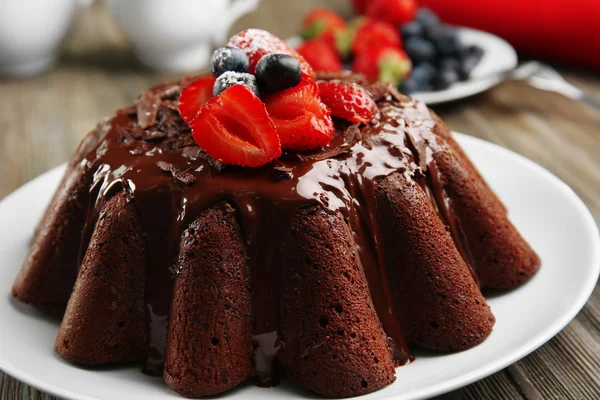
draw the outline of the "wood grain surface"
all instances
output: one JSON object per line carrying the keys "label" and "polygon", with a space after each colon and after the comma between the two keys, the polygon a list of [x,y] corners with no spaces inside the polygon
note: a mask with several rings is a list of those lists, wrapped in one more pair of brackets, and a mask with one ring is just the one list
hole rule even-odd
{"label": "wood grain surface", "polygon": [[[51,71],[41,76],[24,80],[0,80],[0,199],[36,176],[68,160],[78,141],[104,116],[111,115],[116,108],[131,104],[139,92],[153,84],[176,77],[147,71],[136,62],[119,29],[101,3],[80,12],[69,35],[57,66]],[[548,169],[566,183],[581,197],[598,221],[600,216],[600,111],[554,94],[543,92],[520,83],[505,83],[483,94],[437,108],[442,117],[451,128],[498,144],[521,154]],[[600,289],[597,285],[591,299],[575,319],[551,341],[529,356],[494,375],[442,397],[446,399],[600,399]],[[247,27],[263,27],[283,37],[293,34],[303,13],[315,5],[327,3],[344,14],[351,13],[345,0],[319,1],[295,1],[263,0],[259,10],[237,22],[232,31],[238,31]],[[55,399],[0,372],[0,400]],[[592,93],[600,96],[600,76],[596,73],[558,67],[566,78]]]}

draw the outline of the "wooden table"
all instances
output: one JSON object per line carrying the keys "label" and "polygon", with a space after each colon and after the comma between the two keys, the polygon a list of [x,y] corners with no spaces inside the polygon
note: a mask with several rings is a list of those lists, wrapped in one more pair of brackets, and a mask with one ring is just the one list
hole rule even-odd
{"label": "wooden table", "polygon": [[[103,117],[111,114],[116,108],[130,104],[141,90],[155,83],[173,78],[173,75],[153,73],[145,70],[136,63],[119,30],[104,9],[97,5],[79,15],[68,39],[58,66],[45,75],[25,80],[0,80],[0,199],[39,174],[66,161],[83,135]],[[520,83],[506,83],[486,93],[436,109],[451,128],[501,145],[523,155],[548,169],[569,185],[584,201],[598,222],[600,214],[600,111],[566,99],[558,95],[542,92]],[[571,323],[553,339],[531,355],[496,374],[443,397],[449,399],[600,399],[600,290],[598,285],[587,305]],[[293,34],[302,13],[320,1],[303,1],[293,5],[279,0],[264,0],[259,10],[238,22],[232,31],[254,26],[263,27],[283,37]],[[0,372],[0,400],[19,399],[53,399],[53,397],[19,382]],[[589,72],[559,68],[566,78],[600,96],[600,76]],[[349,13],[345,0],[334,0],[331,5],[344,13]],[[2,287],[6,288],[11,283],[2,281]]]}

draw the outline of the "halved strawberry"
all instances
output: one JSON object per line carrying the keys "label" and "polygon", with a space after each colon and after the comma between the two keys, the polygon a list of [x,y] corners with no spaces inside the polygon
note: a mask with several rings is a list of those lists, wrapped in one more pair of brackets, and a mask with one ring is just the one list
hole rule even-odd
{"label": "halved strawberry", "polygon": [[243,50],[249,58],[249,68],[248,72],[252,74],[254,73],[258,62],[264,55],[272,53],[280,53],[289,55],[295,58],[300,62],[303,80],[314,80],[314,71],[308,62],[297,52],[276,36],[266,31],[258,29],[248,29],[233,36],[227,45],[237,47]]}
{"label": "halved strawberry", "polygon": [[219,161],[228,164],[255,167],[269,163],[281,155],[281,144],[274,124],[268,114],[264,104],[251,90],[242,85],[234,85],[209,101],[201,110],[197,117],[191,121],[190,125],[194,139],[201,148],[209,155]]}
{"label": "halved strawberry", "polygon": [[368,19],[359,25],[350,48],[354,54],[358,55],[376,47],[392,47],[401,48],[401,39],[398,30],[392,25],[386,22]]}
{"label": "halved strawberry", "polygon": [[313,82],[307,82],[274,94],[266,98],[265,102],[267,109],[277,128],[283,150],[304,151],[313,150],[324,146],[330,142],[333,137],[335,130],[329,108],[321,102],[317,84]]}
{"label": "halved strawberry", "polygon": [[333,51],[337,51],[337,38],[339,34],[347,29],[346,21],[339,15],[330,9],[324,8],[314,8],[304,18],[302,22],[302,27],[301,36],[305,39],[313,39],[317,38],[324,41]]}
{"label": "halved strawberry", "polygon": [[331,49],[329,45],[319,39],[311,39],[303,42],[301,46],[298,48],[298,52],[307,60],[315,71],[320,72],[335,72],[343,70],[343,66],[337,52]]}
{"label": "halved strawberry", "polygon": [[182,90],[179,100],[179,104],[178,106],[180,114],[184,121],[189,124],[199,113],[201,109],[213,96],[213,88],[216,78],[212,77],[201,77],[190,84]]}
{"label": "halved strawberry", "polygon": [[332,115],[354,122],[367,123],[373,119],[377,111],[377,106],[373,99],[364,88],[357,85],[344,83],[335,81],[324,81],[318,83],[321,98],[323,103],[328,106],[331,110]]}
{"label": "halved strawberry", "polygon": [[396,85],[400,84],[410,73],[412,66],[411,61],[404,51],[394,47],[376,47],[367,51],[357,54],[352,64],[352,71],[363,74],[369,80],[392,83]]}

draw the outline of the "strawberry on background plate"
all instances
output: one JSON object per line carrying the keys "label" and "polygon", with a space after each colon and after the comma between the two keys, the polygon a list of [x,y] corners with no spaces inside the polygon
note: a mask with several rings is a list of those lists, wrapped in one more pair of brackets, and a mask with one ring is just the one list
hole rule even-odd
{"label": "strawberry on background plate", "polygon": [[351,50],[356,56],[376,48],[383,47],[395,47],[400,49],[402,44],[398,30],[394,26],[387,22],[368,19],[361,23],[357,29],[351,45]]}
{"label": "strawberry on background plate", "polygon": [[354,72],[361,73],[366,76],[368,80],[377,80],[392,83],[396,85],[400,84],[410,73],[412,66],[410,59],[403,51],[395,47],[375,47],[357,54],[352,64],[352,69]]}
{"label": "strawberry on background plate", "polygon": [[212,77],[201,77],[190,84],[182,90],[179,100],[179,112],[185,122],[189,123],[194,120],[199,113],[201,109],[213,96],[213,88],[216,78]]}
{"label": "strawberry on background plate", "polygon": [[418,3],[414,0],[371,0],[366,3],[365,15],[371,18],[378,20],[385,21],[397,27],[414,19],[418,8]]}
{"label": "strawberry on background plate", "polygon": [[265,101],[268,112],[276,126],[281,141],[281,145],[284,150],[299,151],[305,151],[314,150],[324,146],[330,142],[333,137],[335,130],[331,116],[331,112],[327,106],[321,102],[318,85],[314,82],[306,82],[267,97]]}
{"label": "strawberry on background plate", "polygon": [[280,156],[282,151],[276,128],[263,103],[251,90],[242,85],[234,85],[210,100],[201,109],[196,117],[188,123],[192,130],[192,135],[199,146],[209,155],[215,159],[226,164],[256,167],[269,163]]}
{"label": "strawberry on background plate", "polygon": [[365,89],[357,85],[333,81],[325,81],[323,82],[318,82],[319,89],[322,102],[330,108],[332,115],[354,122],[367,123],[373,119],[376,114],[377,110],[375,102]]}
{"label": "strawberry on background plate", "polygon": [[343,18],[333,11],[326,8],[315,8],[308,13],[303,19],[302,24],[301,36],[305,39],[313,39],[317,38],[322,40],[330,46],[333,50],[337,51],[337,38],[339,33],[344,31],[347,29],[347,25]]}
{"label": "strawberry on background plate", "polygon": [[327,43],[319,39],[311,39],[303,42],[301,46],[297,50],[312,67],[316,72],[335,72],[340,71],[344,68],[337,52],[332,49]]}
{"label": "strawberry on background plate", "polygon": [[266,54],[279,53],[290,55],[295,58],[300,62],[302,74],[302,78],[306,80],[314,80],[314,71],[310,65],[297,51],[293,49],[278,37],[266,31],[258,29],[248,29],[233,36],[229,41],[228,46],[232,46],[240,48],[245,52],[249,59],[249,65],[248,72],[252,74],[255,72],[256,66],[259,60]]}

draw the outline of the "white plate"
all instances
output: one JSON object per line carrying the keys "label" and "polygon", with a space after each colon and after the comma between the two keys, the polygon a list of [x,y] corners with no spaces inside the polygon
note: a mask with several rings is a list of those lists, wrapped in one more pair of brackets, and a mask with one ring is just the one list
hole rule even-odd
{"label": "white plate", "polygon": [[[390,399],[417,399],[437,395],[465,385],[496,372],[532,352],[560,331],[580,310],[593,290],[600,270],[600,246],[597,227],[590,213],[572,190],[547,171],[524,158],[490,143],[458,134],[459,141],[508,208],[513,221],[541,257],[542,266],[539,272],[520,289],[488,299],[497,320],[493,333],[484,343],[468,351],[444,355],[417,352],[415,363],[397,369],[397,381],[383,390],[361,397],[361,400]],[[88,369],[78,368],[63,361],[52,351],[58,327],[57,323],[10,299],[10,288],[29,247],[32,231],[64,170],[62,165],[35,179],[0,202],[0,340],[0,368],[16,378],[42,390],[67,399],[104,400],[122,399],[141,400],[175,399],[179,397],[168,389],[161,379],[144,376],[137,367]],[[286,399],[315,397],[295,390],[288,381],[271,389],[257,388],[250,382],[222,397],[235,399]]]}
{"label": "white plate", "polygon": [[[497,36],[486,32],[470,28],[458,27],[458,33],[462,42],[469,45],[479,45],[484,51],[484,55],[472,72],[468,80],[454,84],[449,88],[444,90],[427,92],[418,92],[411,95],[411,96],[419,99],[430,105],[438,104],[468,97],[482,92],[496,85],[500,82],[498,75],[504,72],[512,70],[517,67],[518,59],[516,51],[509,43]],[[287,40],[288,44],[293,47],[298,47],[302,42],[301,37],[295,36]]]}

